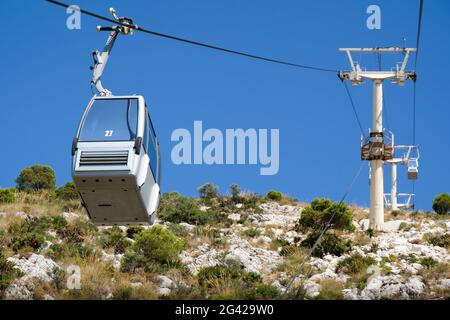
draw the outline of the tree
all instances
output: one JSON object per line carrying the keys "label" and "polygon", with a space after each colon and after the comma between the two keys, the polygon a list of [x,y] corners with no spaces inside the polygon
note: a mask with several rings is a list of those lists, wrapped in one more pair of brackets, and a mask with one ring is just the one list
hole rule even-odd
{"label": "tree", "polygon": [[17,189],[21,191],[25,191],[29,192],[43,189],[47,189],[51,190],[55,189],[56,181],[54,170],[50,166],[37,165],[33,165],[33,166],[23,169],[16,180],[17,185]]}
{"label": "tree", "polygon": [[238,185],[236,184],[232,184],[231,186],[230,184],[230,189],[233,197],[235,197],[239,195],[241,191]]}
{"label": "tree", "polygon": [[209,182],[208,182],[198,188],[198,191],[200,195],[200,199],[201,198],[205,200],[210,200],[217,197],[218,195],[218,187],[213,184]]}
{"label": "tree", "polygon": [[435,197],[432,207],[434,211],[438,214],[446,214],[450,212],[450,195],[447,193],[442,193]]}
{"label": "tree", "polygon": [[236,202],[238,201],[240,197],[239,196],[241,191],[238,185],[237,184],[234,184],[230,185],[231,195],[232,193],[232,199]]}

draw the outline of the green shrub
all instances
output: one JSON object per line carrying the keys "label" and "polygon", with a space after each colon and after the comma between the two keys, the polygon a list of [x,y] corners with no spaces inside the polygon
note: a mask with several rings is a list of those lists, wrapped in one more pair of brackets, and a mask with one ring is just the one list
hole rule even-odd
{"label": "green shrub", "polygon": [[155,225],[155,226],[136,235],[134,244],[131,247],[131,251],[126,253],[122,262],[122,269],[125,271],[134,271],[141,268],[147,271],[155,270],[160,267],[166,267],[178,264],[180,260],[178,256],[183,247],[183,242],[176,238],[174,234],[160,225]]}
{"label": "green shrub", "polygon": [[23,275],[21,271],[14,267],[15,265],[7,260],[8,259],[4,256],[3,252],[0,251],[0,299],[3,294],[3,291],[17,278]]}
{"label": "green shrub", "polygon": [[126,236],[131,239],[134,239],[136,235],[137,235],[143,231],[146,230],[141,226],[131,226],[127,228],[126,232]]}
{"label": "green shrub", "polygon": [[8,242],[7,241],[7,234],[6,230],[0,228],[0,248],[2,248],[6,246]]}
{"label": "green shrub", "polygon": [[126,239],[122,231],[119,227],[115,226],[114,227],[104,230],[100,240],[100,242],[103,248],[113,248],[115,253],[118,254],[124,253],[127,248],[131,245],[130,241]]}
{"label": "green shrub", "polygon": [[370,249],[369,250],[370,253],[375,253],[379,250],[379,246],[378,243],[374,242],[371,245]]}
{"label": "green shrub", "polygon": [[80,199],[77,199],[73,200],[69,200],[65,201],[62,203],[62,207],[63,211],[69,212],[73,212],[79,210],[83,209],[81,208],[83,207],[81,202]]}
{"label": "green shrub", "polygon": [[250,284],[254,284],[261,283],[263,279],[262,278],[260,274],[256,272],[248,272],[243,275],[242,279],[245,283]]}
{"label": "green shrub", "polygon": [[[331,254],[336,256],[340,256],[350,251],[352,247],[350,240],[345,241],[340,238],[333,233],[325,233],[322,237],[312,253],[313,256],[318,257],[322,257],[327,254]],[[309,233],[306,239],[301,242],[301,247],[311,248],[319,237],[320,233],[316,231]]]}
{"label": "green shrub", "polygon": [[315,210],[311,207],[305,207],[301,212],[301,216],[296,225],[296,229],[303,232],[307,231],[311,229],[314,230],[318,230],[324,227],[323,219],[323,215],[321,211],[317,211]]}
{"label": "green shrub", "polygon": [[48,217],[31,217],[33,218],[28,218],[24,221],[20,223],[15,223],[10,225],[8,229],[8,233],[9,241],[11,248],[16,252],[24,248],[30,248],[35,250],[39,249],[46,240],[46,236],[45,232],[50,228],[51,224],[51,219]]}
{"label": "green shrub", "polygon": [[68,223],[66,219],[62,216],[54,216],[47,218],[49,219],[50,227],[57,232],[67,227]]}
{"label": "green shrub", "polygon": [[59,260],[64,257],[64,247],[62,244],[54,243],[49,248],[46,253],[46,256],[56,261]]}
{"label": "green shrub", "polygon": [[65,281],[66,279],[66,271],[63,269],[58,267],[54,267],[52,271],[53,272],[53,276],[52,277],[55,285],[58,290],[62,290],[64,287],[66,283]]}
{"label": "green shrub", "polygon": [[450,212],[450,195],[447,193],[442,193],[435,197],[432,207],[437,214],[442,214],[440,215],[446,214]]}
{"label": "green shrub", "polygon": [[323,211],[324,215],[323,217],[324,221],[329,221],[334,213],[333,219],[331,221],[330,228],[343,230],[354,231],[355,228],[352,222],[353,218],[352,214],[345,203],[333,203],[332,205]]}
{"label": "green shrub", "polygon": [[46,256],[56,261],[66,257],[86,259],[95,255],[95,249],[94,245],[77,242],[69,242],[65,243],[57,244],[59,243],[52,244],[46,252]]}
{"label": "green shrub", "polygon": [[207,200],[208,201],[218,197],[218,187],[213,184],[209,182],[201,186],[197,189],[199,193],[201,199]]}
{"label": "green shrub", "polygon": [[240,201],[240,193],[241,191],[238,185],[234,184],[233,184],[231,185],[230,186],[231,194],[232,196],[232,200],[236,203]]}
{"label": "green shrub", "polygon": [[273,201],[280,201],[283,197],[282,193],[278,191],[274,190],[270,190],[266,195],[266,198]]}
{"label": "green shrub", "polygon": [[[247,194],[243,194],[239,195],[238,199],[234,200],[232,199],[233,203],[232,201],[233,207],[232,205],[231,210],[232,212],[236,212],[236,210],[244,212],[252,211],[256,213],[262,213],[263,211],[259,206],[259,205],[262,201],[261,197],[254,193],[249,193]],[[237,209],[235,206],[236,202],[242,204],[241,208]]]}
{"label": "green shrub", "polygon": [[371,257],[367,256],[363,256],[360,254],[356,253],[351,256],[344,259],[338,262],[336,269],[336,273],[341,271],[345,273],[351,274],[355,274],[360,273],[365,270],[370,266],[376,263],[376,261]]}
{"label": "green shrub", "polygon": [[0,189],[0,204],[3,203],[14,203],[16,200],[15,193],[10,189]]}
{"label": "green shrub", "polygon": [[261,235],[261,230],[258,228],[252,227],[254,228],[250,228],[244,231],[244,234],[252,238],[256,237],[260,235]]}
{"label": "green shrub", "polygon": [[213,225],[217,225],[218,224],[223,223],[231,225],[231,220],[228,219],[228,214],[224,212],[219,209],[215,209],[211,208],[202,214],[205,218],[206,216],[206,223]]}
{"label": "green shrub", "polygon": [[16,180],[17,185],[17,189],[21,191],[25,191],[29,192],[43,189],[47,189],[51,190],[55,189],[56,180],[54,171],[51,167],[47,166],[37,165],[33,165],[33,166],[23,169],[20,173]]}
{"label": "green shrub", "polygon": [[329,221],[330,223],[329,228],[334,229],[353,231],[355,228],[352,222],[353,218],[352,214],[345,203],[333,203],[327,199],[314,199],[309,207],[306,207],[301,213],[301,217],[297,223],[296,228],[301,231],[305,231],[309,229],[316,230],[321,230]]}
{"label": "green shrub", "polygon": [[274,299],[278,297],[280,293],[277,288],[272,285],[266,284],[262,284],[257,287],[256,288],[255,293],[256,299]]}
{"label": "green shrub", "polygon": [[200,286],[204,286],[210,288],[216,287],[228,281],[238,279],[242,276],[242,273],[234,268],[225,267],[221,266],[212,266],[208,267],[204,267],[198,272],[197,276],[198,282]]}
{"label": "green shrub", "polygon": [[[44,216],[40,217],[30,217],[20,223],[14,223],[9,226],[7,236],[10,247],[16,252],[24,248],[30,248],[36,250],[40,248],[49,237],[46,232],[49,230],[53,230],[66,239],[66,240],[73,241],[74,236],[73,225],[69,225],[66,219],[61,216]],[[84,239],[80,237],[76,239],[79,243]]]}
{"label": "green shrub", "polygon": [[166,193],[162,196],[158,213],[161,220],[173,223],[177,223],[186,222],[191,224],[200,225],[206,224],[208,220],[208,214],[205,212],[200,210],[194,200],[181,195],[176,192],[169,192],[171,193]]}
{"label": "green shrub", "polygon": [[315,297],[316,300],[344,300],[344,297],[342,293],[343,292],[331,290],[321,290],[318,296]]}
{"label": "green shrub", "polygon": [[67,182],[64,186],[57,188],[55,192],[57,198],[67,201],[70,200],[75,200],[79,199],[79,195],[77,190],[73,182]]}
{"label": "green shrub", "polygon": [[81,220],[77,220],[71,224],[67,224],[64,228],[57,230],[58,235],[66,241],[70,243],[80,243],[84,241],[87,237],[92,236],[96,234],[98,230],[96,226],[89,221]]}
{"label": "green shrub", "polygon": [[423,267],[427,269],[430,269],[439,263],[431,257],[424,257],[419,260],[419,262]]}
{"label": "green shrub", "polygon": [[326,210],[327,209],[332,205],[332,201],[328,199],[322,198],[317,198],[313,199],[310,205],[310,206],[313,210],[321,212]]}
{"label": "green shrub", "polygon": [[435,246],[438,246],[446,248],[450,247],[450,234],[446,233],[448,234],[426,234],[425,237],[426,241],[431,244]]}

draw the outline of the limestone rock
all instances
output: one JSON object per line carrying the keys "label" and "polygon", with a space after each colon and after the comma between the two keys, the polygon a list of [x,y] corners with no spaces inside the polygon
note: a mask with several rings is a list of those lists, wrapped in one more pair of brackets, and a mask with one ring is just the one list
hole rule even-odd
{"label": "limestone rock", "polygon": [[4,295],[5,299],[16,300],[28,300],[32,299],[36,281],[46,282],[48,283],[53,282],[54,270],[60,267],[52,260],[44,257],[43,255],[33,254],[29,258],[23,257],[21,258],[16,256],[7,258],[7,260],[15,264],[15,267],[25,274],[25,275],[13,282],[5,291]]}
{"label": "limestone rock", "polygon": [[228,219],[232,220],[233,221],[238,222],[241,218],[240,214],[234,213],[229,215],[228,214]]}

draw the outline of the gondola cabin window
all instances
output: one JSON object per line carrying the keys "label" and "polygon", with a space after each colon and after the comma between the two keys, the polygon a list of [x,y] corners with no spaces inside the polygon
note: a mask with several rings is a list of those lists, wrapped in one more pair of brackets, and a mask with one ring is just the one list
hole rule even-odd
{"label": "gondola cabin window", "polygon": [[138,112],[138,103],[137,99],[117,99],[111,98],[113,99],[96,99],[90,108],[87,115],[84,120],[80,134],[79,141],[128,141],[136,139]]}

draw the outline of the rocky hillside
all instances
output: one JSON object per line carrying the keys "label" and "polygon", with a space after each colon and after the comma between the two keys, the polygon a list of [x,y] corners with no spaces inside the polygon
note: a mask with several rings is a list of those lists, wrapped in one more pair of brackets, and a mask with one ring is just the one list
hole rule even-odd
{"label": "rocky hillside", "polygon": [[[316,200],[310,204],[301,203],[275,192],[270,193],[265,197],[237,192],[230,196],[221,196],[204,189],[199,199],[190,199],[175,193],[164,194],[157,224],[152,227],[95,227],[88,220],[78,200],[63,200],[50,193],[17,193],[14,203],[0,204],[0,295],[5,299],[263,299],[290,298],[325,299],[450,299],[450,221],[447,214],[388,212],[383,233],[368,230],[367,209],[349,207],[324,200]],[[330,228],[286,293],[286,288],[317,237],[318,231],[332,213],[336,213]]]}

